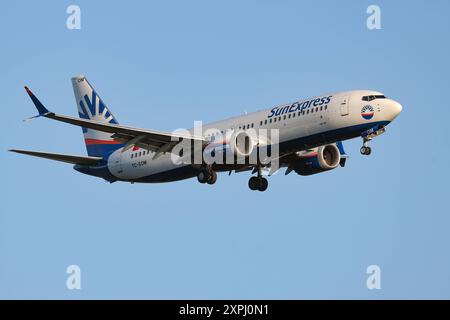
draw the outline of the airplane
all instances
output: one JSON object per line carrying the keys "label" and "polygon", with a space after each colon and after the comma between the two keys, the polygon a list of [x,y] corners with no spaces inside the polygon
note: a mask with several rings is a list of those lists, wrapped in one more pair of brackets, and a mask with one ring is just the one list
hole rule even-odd
{"label": "airplane", "polygon": [[[293,171],[303,176],[316,174],[344,166],[348,157],[341,141],[360,137],[363,143],[359,153],[369,156],[372,151],[368,143],[375,137],[385,132],[387,127],[403,110],[400,103],[386,97],[383,93],[370,90],[356,90],[322,95],[285,104],[208,124],[198,135],[193,128],[183,131],[165,132],[120,125],[84,75],[79,75],[71,79],[75,96],[79,117],[60,115],[48,110],[27,86],[25,89],[38,111],[38,115],[31,118],[43,117],[81,127],[83,132],[88,156],[84,156],[14,149],[9,151],[73,164],[76,171],[103,179],[109,182],[153,183],[168,182],[197,177],[200,183],[213,185],[217,179],[217,172],[252,172],[247,186],[252,190],[265,191],[268,186],[267,178],[283,167],[286,175]],[[224,163],[219,161],[207,162],[203,157],[198,161],[191,161],[194,153],[176,149],[182,145],[192,149],[196,146],[203,152],[208,152],[212,155],[220,154],[220,158],[232,159]],[[276,132],[275,138],[260,138],[249,132],[265,129]],[[250,162],[250,156],[266,147],[266,157],[255,156]]]}

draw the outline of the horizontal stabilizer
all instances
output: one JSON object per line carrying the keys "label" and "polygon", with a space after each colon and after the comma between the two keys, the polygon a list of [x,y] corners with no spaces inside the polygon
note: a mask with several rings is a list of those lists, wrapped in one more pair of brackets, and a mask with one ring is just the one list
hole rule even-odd
{"label": "horizontal stabilizer", "polygon": [[9,151],[27,155],[39,157],[68,163],[82,165],[97,165],[104,159],[100,157],[76,156],[72,155],[52,153],[32,151],[13,149]]}

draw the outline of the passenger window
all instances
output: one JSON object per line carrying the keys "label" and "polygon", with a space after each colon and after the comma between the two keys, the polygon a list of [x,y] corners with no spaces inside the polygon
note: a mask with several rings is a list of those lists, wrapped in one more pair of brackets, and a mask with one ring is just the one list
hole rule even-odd
{"label": "passenger window", "polygon": [[267,118],[264,122],[265,125],[267,125]]}
{"label": "passenger window", "polygon": [[293,115],[293,119],[294,117],[295,119],[296,113],[293,113],[292,117]]}
{"label": "passenger window", "polygon": [[270,119],[269,123],[272,123],[272,119]]}
{"label": "passenger window", "polygon": [[286,120],[286,115],[284,115],[283,118],[283,120]]}
{"label": "passenger window", "polygon": [[319,108],[317,106],[315,111],[318,112]]}
{"label": "passenger window", "polygon": [[327,105],[325,105],[324,109],[327,110]]}
{"label": "passenger window", "polygon": [[262,126],[263,125],[263,121],[261,120],[260,122],[260,126]]}
{"label": "passenger window", "polygon": [[306,113],[309,114],[309,108]]}
{"label": "passenger window", "polygon": [[320,109],[321,112],[323,110],[323,106],[321,106]]}
{"label": "passenger window", "polygon": [[279,116],[278,119],[278,121],[281,121],[281,116]]}
{"label": "passenger window", "polygon": [[289,120],[291,118],[291,114],[289,114],[288,117]]}
{"label": "passenger window", "polygon": [[278,121],[277,120],[276,116],[274,119],[274,122]]}

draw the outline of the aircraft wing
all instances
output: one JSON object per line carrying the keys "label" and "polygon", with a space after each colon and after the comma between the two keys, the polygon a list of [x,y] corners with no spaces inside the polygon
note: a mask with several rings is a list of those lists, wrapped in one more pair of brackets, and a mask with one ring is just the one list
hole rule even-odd
{"label": "aircraft wing", "polygon": [[100,157],[76,156],[72,155],[53,153],[41,152],[24,150],[12,149],[8,151],[29,155],[43,158],[53,160],[74,164],[85,165],[96,165],[104,159]]}
{"label": "aircraft wing", "polygon": [[113,134],[113,138],[118,141],[126,144],[125,149],[133,146],[134,145],[157,152],[157,153],[170,152],[173,147],[184,139],[194,142],[199,142],[203,144],[206,142],[203,137],[196,137],[191,135],[187,135],[151,130],[137,128],[115,124],[104,123],[93,120],[84,119],[56,114],[47,110],[45,106],[41,103],[28,87],[24,87],[40,114],[36,117],[42,116],[51,119],[94,130],[111,133]]}

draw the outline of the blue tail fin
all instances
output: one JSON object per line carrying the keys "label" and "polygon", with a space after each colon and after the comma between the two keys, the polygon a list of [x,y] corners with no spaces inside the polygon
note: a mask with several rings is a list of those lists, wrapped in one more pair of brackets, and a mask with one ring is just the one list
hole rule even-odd
{"label": "blue tail fin", "polygon": [[[110,124],[118,124],[118,122],[100,98],[88,81],[85,76],[82,75],[71,78],[76,101],[80,118],[87,119]],[[112,134],[86,128],[82,128],[88,156],[101,157],[106,157],[113,152],[123,146],[123,144],[113,139]]]}

